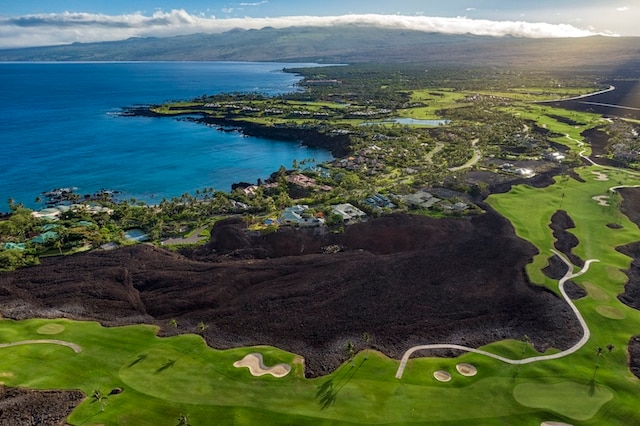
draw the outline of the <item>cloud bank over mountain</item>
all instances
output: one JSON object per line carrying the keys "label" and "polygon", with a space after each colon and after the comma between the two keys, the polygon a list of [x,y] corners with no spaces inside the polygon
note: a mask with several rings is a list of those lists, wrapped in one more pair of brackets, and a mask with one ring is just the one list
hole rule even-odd
{"label": "cloud bank over mountain", "polygon": [[219,33],[236,28],[249,29],[258,29],[266,27],[283,28],[295,26],[315,26],[326,27],[340,25],[376,26],[450,34],[470,34],[488,36],[510,36],[533,38],[585,37],[599,34],[566,24],[552,24],[541,22],[507,21],[495,21],[458,17],[454,18],[418,16],[366,14],[354,14],[338,16],[297,16],[250,18],[229,18],[219,19],[214,16],[193,15],[183,10],[157,11],[150,15],[140,13],[113,15],[78,13],[35,14],[9,18],[0,16],[0,48],[11,48],[67,44],[75,42],[91,42],[121,40],[133,37],[159,37],[203,33]]}

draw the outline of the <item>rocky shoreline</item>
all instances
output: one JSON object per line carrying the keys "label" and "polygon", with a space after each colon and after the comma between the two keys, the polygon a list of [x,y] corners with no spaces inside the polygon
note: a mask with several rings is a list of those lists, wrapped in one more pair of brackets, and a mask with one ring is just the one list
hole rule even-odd
{"label": "rocky shoreline", "polygon": [[319,127],[279,125],[267,126],[259,124],[235,119],[214,117],[204,114],[197,117],[192,113],[182,115],[178,114],[169,116],[152,111],[151,106],[137,106],[126,108],[122,115],[161,118],[168,118],[172,117],[216,127],[222,131],[237,131],[246,136],[296,142],[308,147],[326,149],[335,157],[343,157],[351,153],[351,142],[348,134],[333,132],[329,129],[324,129]]}

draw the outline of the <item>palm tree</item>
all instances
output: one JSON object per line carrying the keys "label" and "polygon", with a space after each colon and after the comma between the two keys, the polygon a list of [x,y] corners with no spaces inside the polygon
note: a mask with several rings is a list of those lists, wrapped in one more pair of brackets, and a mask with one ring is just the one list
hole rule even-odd
{"label": "palm tree", "polygon": [[521,355],[521,357],[524,357],[524,355],[528,347],[530,346],[531,342],[531,341],[528,335],[525,334],[522,339],[523,344],[524,343]]}
{"label": "palm tree", "polygon": [[349,361],[350,360],[352,360],[355,355],[355,347],[354,343],[350,340],[345,344],[345,349],[347,353]]}
{"label": "palm tree", "polygon": [[200,334],[204,334],[204,332],[210,327],[202,321],[198,323],[197,327]]}
{"label": "palm tree", "polygon": [[181,413],[178,417],[178,421],[177,426],[190,426],[188,415],[182,414]]}
{"label": "palm tree", "polygon": [[103,412],[108,398],[101,390],[97,389],[95,390],[94,390],[92,395],[93,401],[94,402],[98,402],[100,406],[100,412]]}
{"label": "palm tree", "polygon": [[600,360],[604,355],[604,351],[602,347],[598,346],[595,350],[596,356],[596,367],[595,365],[596,371],[599,367]]}
{"label": "palm tree", "polygon": [[59,250],[59,254],[61,255],[63,254],[62,249],[63,244],[61,239],[59,239],[54,242],[54,247],[58,249]]}
{"label": "palm tree", "polygon": [[64,246],[65,240],[69,238],[69,233],[68,229],[63,227],[59,227],[56,231],[58,234],[58,239],[55,241],[54,246],[59,249],[60,255],[63,255],[62,248]]}

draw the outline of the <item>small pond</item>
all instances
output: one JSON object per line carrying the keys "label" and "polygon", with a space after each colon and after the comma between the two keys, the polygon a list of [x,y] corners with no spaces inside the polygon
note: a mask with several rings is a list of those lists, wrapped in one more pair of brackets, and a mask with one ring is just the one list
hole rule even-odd
{"label": "small pond", "polygon": [[434,119],[424,119],[402,118],[397,118],[391,121],[399,124],[410,125],[426,125],[433,126],[446,125],[450,123],[450,120]]}

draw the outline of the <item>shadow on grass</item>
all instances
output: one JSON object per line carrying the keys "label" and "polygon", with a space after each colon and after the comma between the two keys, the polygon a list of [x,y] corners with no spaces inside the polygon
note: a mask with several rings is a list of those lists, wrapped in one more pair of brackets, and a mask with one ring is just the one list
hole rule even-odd
{"label": "shadow on grass", "polygon": [[[316,394],[316,398],[317,398],[322,410],[326,409],[335,404],[338,394],[341,390],[353,377],[369,357],[365,357],[357,367],[352,361],[351,366],[348,370],[344,369],[338,374],[335,377],[328,380],[319,385]],[[343,375],[342,371],[346,371]]]}
{"label": "shadow on grass", "polygon": [[599,366],[596,365],[594,372],[588,386],[589,386],[589,396],[594,396],[598,386],[596,380],[596,376]]}
{"label": "shadow on grass", "polygon": [[143,355],[139,355],[133,362],[128,365],[129,368],[132,367],[141,362],[147,358],[147,355],[145,354],[141,354]]}
{"label": "shadow on grass", "polygon": [[156,374],[160,373],[169,368],[173,367],[176,361],[176,360],[169,359],[169,360],[155,371]]}

